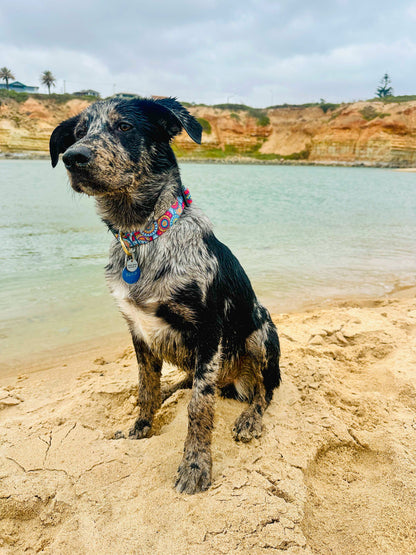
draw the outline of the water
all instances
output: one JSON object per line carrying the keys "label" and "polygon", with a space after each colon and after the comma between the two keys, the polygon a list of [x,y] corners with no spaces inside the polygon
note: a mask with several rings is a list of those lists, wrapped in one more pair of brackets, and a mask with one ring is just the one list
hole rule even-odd
{"label": "water", "polygon": [[[320,303],[329,298],[356,295],[377,296],[398,285],[414,284],[416,280],[416,174],[377,169],[318,167],[184,164],[181,168],[184,183],[190,188],[194,201],[202,207],[213,221],[217,236],[231,248],[241,261],[261,299],[274,311],[283,311],[313,302]],[[96,215],[93,200],[72,192],[62,163],[54,171],[46,161],[0,161],[0,343],[1,361],[6,362],[126,328],[106,288],[103,272],[111,236]]]}

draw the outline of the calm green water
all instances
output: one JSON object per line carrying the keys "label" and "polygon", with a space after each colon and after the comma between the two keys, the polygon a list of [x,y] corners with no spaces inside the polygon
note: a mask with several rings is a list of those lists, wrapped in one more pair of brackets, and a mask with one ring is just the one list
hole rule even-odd
{"label": "calm green water", "polygon": [[[194,201],[206,211],[214,223],[217,236],[231,248],[243,264],[258,294],[273,311],[299,307],[310,302],[322,302],[329,298],[356,295],[379,295],[396,286],[416,283],[416,174],[376,169],[345,168],[186,164],[181,167],[184,183],[190,188]],[[124,323],[106,289],[103,272],[111,236],[96,215],[93,200],[72,193],[62,163],[54,171],[46,161],[0,161],[0,349],[2,362],[124,329]]]}

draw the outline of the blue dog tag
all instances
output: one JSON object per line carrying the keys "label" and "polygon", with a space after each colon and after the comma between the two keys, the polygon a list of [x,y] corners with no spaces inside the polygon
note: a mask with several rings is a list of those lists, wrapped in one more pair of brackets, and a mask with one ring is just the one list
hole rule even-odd
{"label": "blue dog tag", "polygon": [[136,283],[140,277],[141,273],[140,269],[137,262],[134,258],[129,257],[127,261],[126,266],[123,270],[122,273],[123,280],[127,283],[130,284]]}
{"label": "blue dog tag", "polygon": [[139,280],[141,273],[140,269],[138,266],[135,271],[130,271],[126,268],[123,269],[122,274],[123,279],[126,283],[131,284],[135,283]]}

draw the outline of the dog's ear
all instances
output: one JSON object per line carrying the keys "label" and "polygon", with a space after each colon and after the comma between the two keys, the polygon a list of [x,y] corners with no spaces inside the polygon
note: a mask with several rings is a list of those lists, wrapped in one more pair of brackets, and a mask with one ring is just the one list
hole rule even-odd
{"label": "dog's ear", "polygon": [[184,129],[192,140],[201,145],[202,127],[195,117],[192,116],[185,107],[180,104],[175,98],[164,98],[155,100],[155,104],[164,108],[161,112],[161,116],[158,123],[163,127],[168,134],[170,138],[172,138]]}
{"label": "dog's ear", "polygon": [[64,153],[76,141],[74,133],[74,130],[79,120],[80,116],[78,115],[63,122],[55,128],[50,138],[49,147],[52,166],[53,168],[57,165],[60,153]]}

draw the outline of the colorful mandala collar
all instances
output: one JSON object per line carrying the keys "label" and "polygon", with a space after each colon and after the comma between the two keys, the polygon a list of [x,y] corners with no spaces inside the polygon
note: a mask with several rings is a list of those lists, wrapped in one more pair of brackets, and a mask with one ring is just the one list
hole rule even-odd
{"label": "colorful mandala collar", "polygon": [[115,229],[111,226],[108,227],[119,242],[130,248],[153,241],[167,231],[179,218],[183,212],[184,208],[192,203],[191,195],[188,189],[184,189],[183,196],[178,196],[172,205],[159,219],[155,220],[143,230],[139,230],[129,233],[125,233],[120,235],[120,231]]}

